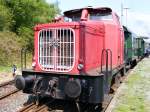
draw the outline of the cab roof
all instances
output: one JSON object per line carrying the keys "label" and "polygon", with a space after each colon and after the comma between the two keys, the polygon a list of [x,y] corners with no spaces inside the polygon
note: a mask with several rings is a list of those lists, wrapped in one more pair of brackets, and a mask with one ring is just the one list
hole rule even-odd
{"label": "cab roof", "polygon": [[96,12],[94,13],[98,12],[107,13],[111,13],[112,11],[112,9],[107,7],[100,7],[96,8],[90,7],[85,7],[85,8],[75,9],[67,11],[64,12],[64,15],[67,16],[79,13],[83,13],[82,12],[83,9],[86,9],[90,12],[88,13],[92,12]]}

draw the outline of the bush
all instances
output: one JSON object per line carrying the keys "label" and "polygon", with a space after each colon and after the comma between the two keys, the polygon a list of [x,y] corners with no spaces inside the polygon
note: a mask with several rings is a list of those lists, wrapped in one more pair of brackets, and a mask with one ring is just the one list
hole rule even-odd
{"label": "bush", "polygon": [[10,65],[20,62],[20,49],[21,51],[20,47],[21,49],[20,45],[21,46],[19,43],[19,38],[15,33],[9,32],[0,32],[0,65],[4,66],[6,65]]}

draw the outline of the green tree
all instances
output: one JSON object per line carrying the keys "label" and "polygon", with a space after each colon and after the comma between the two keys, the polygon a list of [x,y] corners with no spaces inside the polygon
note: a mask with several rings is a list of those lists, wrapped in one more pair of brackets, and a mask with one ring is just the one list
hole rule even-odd
{"label": "green tree", "polygon": [[9,30],[10,30],[13,25],[14,21],[13,20],[13,15],[10,11],[1,0],[0,5],[0,31]]}
{"label": "green tree", "polygon": [[14,15],[13,17],[15,21],[14,28],[13,26],[13,31],[17,32],[18,28],[23,27],[33,28],[34,25],[38,23],[38,24],[41,23],[45,23],[50,22],[53,17],[59,12],[58,8],[53,4],[49,4],[44,0],[7,0],[7,2],[6,2],[8,6],[9,7],[10,7]]}
{"label": "green tree", "polygon": [[33,27],[37,24],[43,23],[47,23],[51,21],[54,16],[59,13],[59,11],[58,7],[55,6],[55,4],[49,4],[44,0],[0,0],[0,55],[1,53],[0,61],[0,65],[10,65],[18,61],[20,54],[20,50],[23,46],[23,48],[27,47],[30,52],[33,48],[33,44],[34,34]]}
{"label": "green tree", "polygon": [[32,49],[33,51],[33,45],[34,47],[33,42],[34,44],[33,40],[34,36],[33,32],[30,28],[26,27],[20,27],[18,30],[18,34],[21,38],[20,39],[21,46],[22,48],[26,48],[31,51]]}
{"label": "green tree", "polygon": [[44,0],[6,0],[7,7],[10,8],[13,14],[13,19],[15,22],[15,24],[13,24],[12,31],[17,33],[22,39],[22,43],[24,47],[25,45],[28,49],[32,50],[33,46],[33,27],[37,24],[43,23],[47,23],[51,21],[58,12],[59,14],[59,9],[53,4],[49,4]]}

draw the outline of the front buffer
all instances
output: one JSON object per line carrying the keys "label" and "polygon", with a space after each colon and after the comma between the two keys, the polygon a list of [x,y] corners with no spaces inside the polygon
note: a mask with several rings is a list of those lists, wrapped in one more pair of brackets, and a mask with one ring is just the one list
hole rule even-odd
{"label": "front buffer", "polygon": [[79,102],[94,103],[94,104],[101,103],[102,103],[104,96],[104,80],[103,82],[104,75],[96,76],[86,76],[76,75],[62,74],[48,73],[29,71],[23,71],[22,74],[24,75],[20,76],[16,76],[15,81],[15,85],[17,89],[23,90],[24,93],[33,94],[42,96],[51,97],[54,99],[71,100],[75,100]]}

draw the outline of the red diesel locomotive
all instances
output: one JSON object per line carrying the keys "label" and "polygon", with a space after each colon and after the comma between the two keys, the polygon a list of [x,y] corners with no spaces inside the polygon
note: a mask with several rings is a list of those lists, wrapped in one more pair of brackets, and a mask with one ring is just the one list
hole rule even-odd
{"label": "red diesel locomotive", "polygon": [[[90,105],[87,107],[93,107],[93,111],[97,105],[101,105],[104,100],[104,96],[110,92],[110,87],[113,81],[117,75],[117,73],[124,70],[124,37],[123,30],[122,26],[119,21],[119,17],[110,8],[104,7],[100,8],[96,8],[88,7],[89,8],[84,8],[72,10],[64,12],[64,16],[60,18],[55,19],[52,23],[36,25],[34,29],[35,30],[34,43],[34,54],[32,66],[33,68],[32,70],[22,69],[22,76],[17,76],[15,80],[16,80],[16,88],[23,90],[24,93],[32,94],[38,96],[51,97],[49,98],[62,100],[66,102],[72,101],[78,103],[80,108],[86,105]],[[70,109],[71,112],[74,111]]]}

